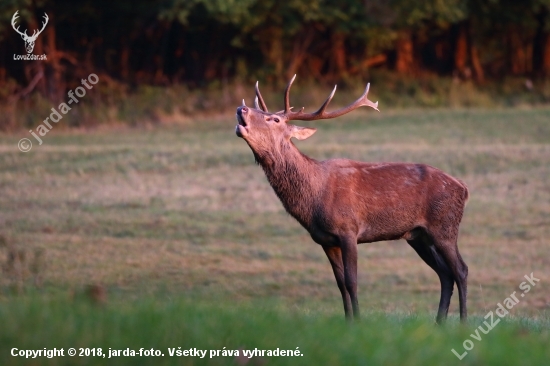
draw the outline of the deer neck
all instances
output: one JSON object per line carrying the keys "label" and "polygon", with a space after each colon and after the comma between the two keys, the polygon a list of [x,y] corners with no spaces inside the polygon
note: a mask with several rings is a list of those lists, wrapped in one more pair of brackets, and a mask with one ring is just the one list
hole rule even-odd
{"label": "deer neck", "polygon": [[257,161],[263,169],[270,184],[279,198],[288,213],[300,222],[306,229],[310,224],[312,220],[314,204],[319,194],[321,181],[320,179],[322,172],[317,161],[308,157],[300,152],[291,141],[286,141],[277,148],[261,154],[254,152]]}

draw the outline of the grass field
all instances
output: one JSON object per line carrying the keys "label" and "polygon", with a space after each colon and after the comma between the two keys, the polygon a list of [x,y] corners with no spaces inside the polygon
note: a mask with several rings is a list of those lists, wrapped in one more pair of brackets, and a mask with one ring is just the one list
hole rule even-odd
{"label": "grass field", "polygon": [[[345,157],[367,161],[411,161],[431,164],[467,182],[471,195],[461,227],[459,249],[469,267],[469,324],[458,326],[458,298],[455,291],[446,327],[433,326],[439,298],[439,280],[404,241],[362,244],[359,251],[359,301],[364,314],[362,322],[349,326],[344,321],[340,296],[324,252],[293,219],[285,213],[244,141],[234,135],[234,117],[186,122],[170,126],[50,132],[42,144],[23,154],[17,148],[17,141],[26,134],[0,136],[0,263],[2,267],[0,286],[0,365],[187,364],[413,365],[428,364],[541,364],[550,357],[550,313],[550,109],[537,109],[396,111],[388,112],[357,111],[347,118],[313,123],[319,130],[312,138],[297,145],[313,158]],[[121,357],[115,360],[92,357],[27,359],[9,356],[12,348],[26,349],[82,347],[161,349],[166,357]],[[473,342],[475,348],[460,362],[450,350],[464,351],[463,344],[483,321],[483,317],[514,292],[529,273],[540,279],[492,332]],[[235,356],[208,358],[168,357],[168,347],[187,349],[299,349],[303,356],[253,358],[248,362]],[[100,292],[88,294],[90,284]]]}

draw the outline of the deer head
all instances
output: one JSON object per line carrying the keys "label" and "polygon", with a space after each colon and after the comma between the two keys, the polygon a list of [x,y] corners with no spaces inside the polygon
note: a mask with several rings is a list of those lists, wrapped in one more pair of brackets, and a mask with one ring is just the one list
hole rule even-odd
{"label": "deer head", "polygon": [[42,23],[42,27],[39,31],[35,30],[31,36],[26,35],[27,29],[23,32],[19,31],[19,25],[16,29],[16,20],[18,16],[18,10],[12,17],[11,23],[13,28],[17,33],[21,35],[25,43],[26,52],[31,54],[34,48],[35,42],[39,34],[41,34],[47,24],[49,19],[45,12],[44,17],[45,21]]}
{"label": "deer head", "polygon": [[362,96],[350,105],[332,112],[326,112],[326,108],[332,99],[336,91],[336,86],[321,107],[316,112],[310,113],[304,113],[304,108],[294,113],[290,104],[290,88],[297,75],[294,75],[286,87],[284,99],[284,110],[274,113],[270,113],[262,97],[257,82],[255,88],[256,93],[255,104],[255,108],[246,107],[244,99],[242,106],[237,109],[237,116],[236,134],[247,142],[256,155],[266,151],[277,149],[287,143],[293,137],[299,140],[303,140],[309,137],[315,133],[317,129],[297,126],[287,123],[293,120],[302,120],[306,121],[335,118],[350,112],[362,106],[368,106],[378,110],[378,104],[371,101],[367,98],[370,84],[368,84]]}

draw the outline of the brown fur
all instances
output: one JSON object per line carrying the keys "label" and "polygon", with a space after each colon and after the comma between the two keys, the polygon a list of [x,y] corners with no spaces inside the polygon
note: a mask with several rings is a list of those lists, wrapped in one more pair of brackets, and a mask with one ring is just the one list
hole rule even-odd
{"label": "brown fur", "polygon": [[264,171],[269,182],[285,208],[310,234],[313,240],[322,246],[331,264],[343,300],[346,317],[359,316],[357,297],[357,244],[386,240],[405,239],[428,265],[438,274],[441,284],[441,296],[437,318],[438,323],[446,318],[455,281],[459,291],[461,320],[466,320],[467,268],[458,251],[457,242],[459,226],[468,194],[467,185],[431,166],[420,164],[398,163],[368,163],[342,159],[319,161],[310,158],[300,152],[291,141],[291,137],[307,138],[316,130],[290,125],[284,113],[273,114],[243,106],[237,109],[238,124],[235,132],[247,142]]}

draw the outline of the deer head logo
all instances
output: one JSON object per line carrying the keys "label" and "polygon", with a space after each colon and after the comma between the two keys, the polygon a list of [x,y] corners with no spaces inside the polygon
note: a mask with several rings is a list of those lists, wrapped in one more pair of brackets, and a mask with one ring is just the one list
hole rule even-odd
{"label": "deer head logo", "polygon": [[49,19],[46,13],[44,15],[44,22],[42,23],[42,27],[39,31],[35,30],[31,36],[26,35],[27,29],[23,32],[19,31],[19,25],[16,29],[16,20],[18,17],[18,10],[12,17],[11,23],[13,28],[17,33],[21,35],[25,43],[26,52],[31,54],[34,48],[35,42],[39,34],[41,34],[47,24]]}

